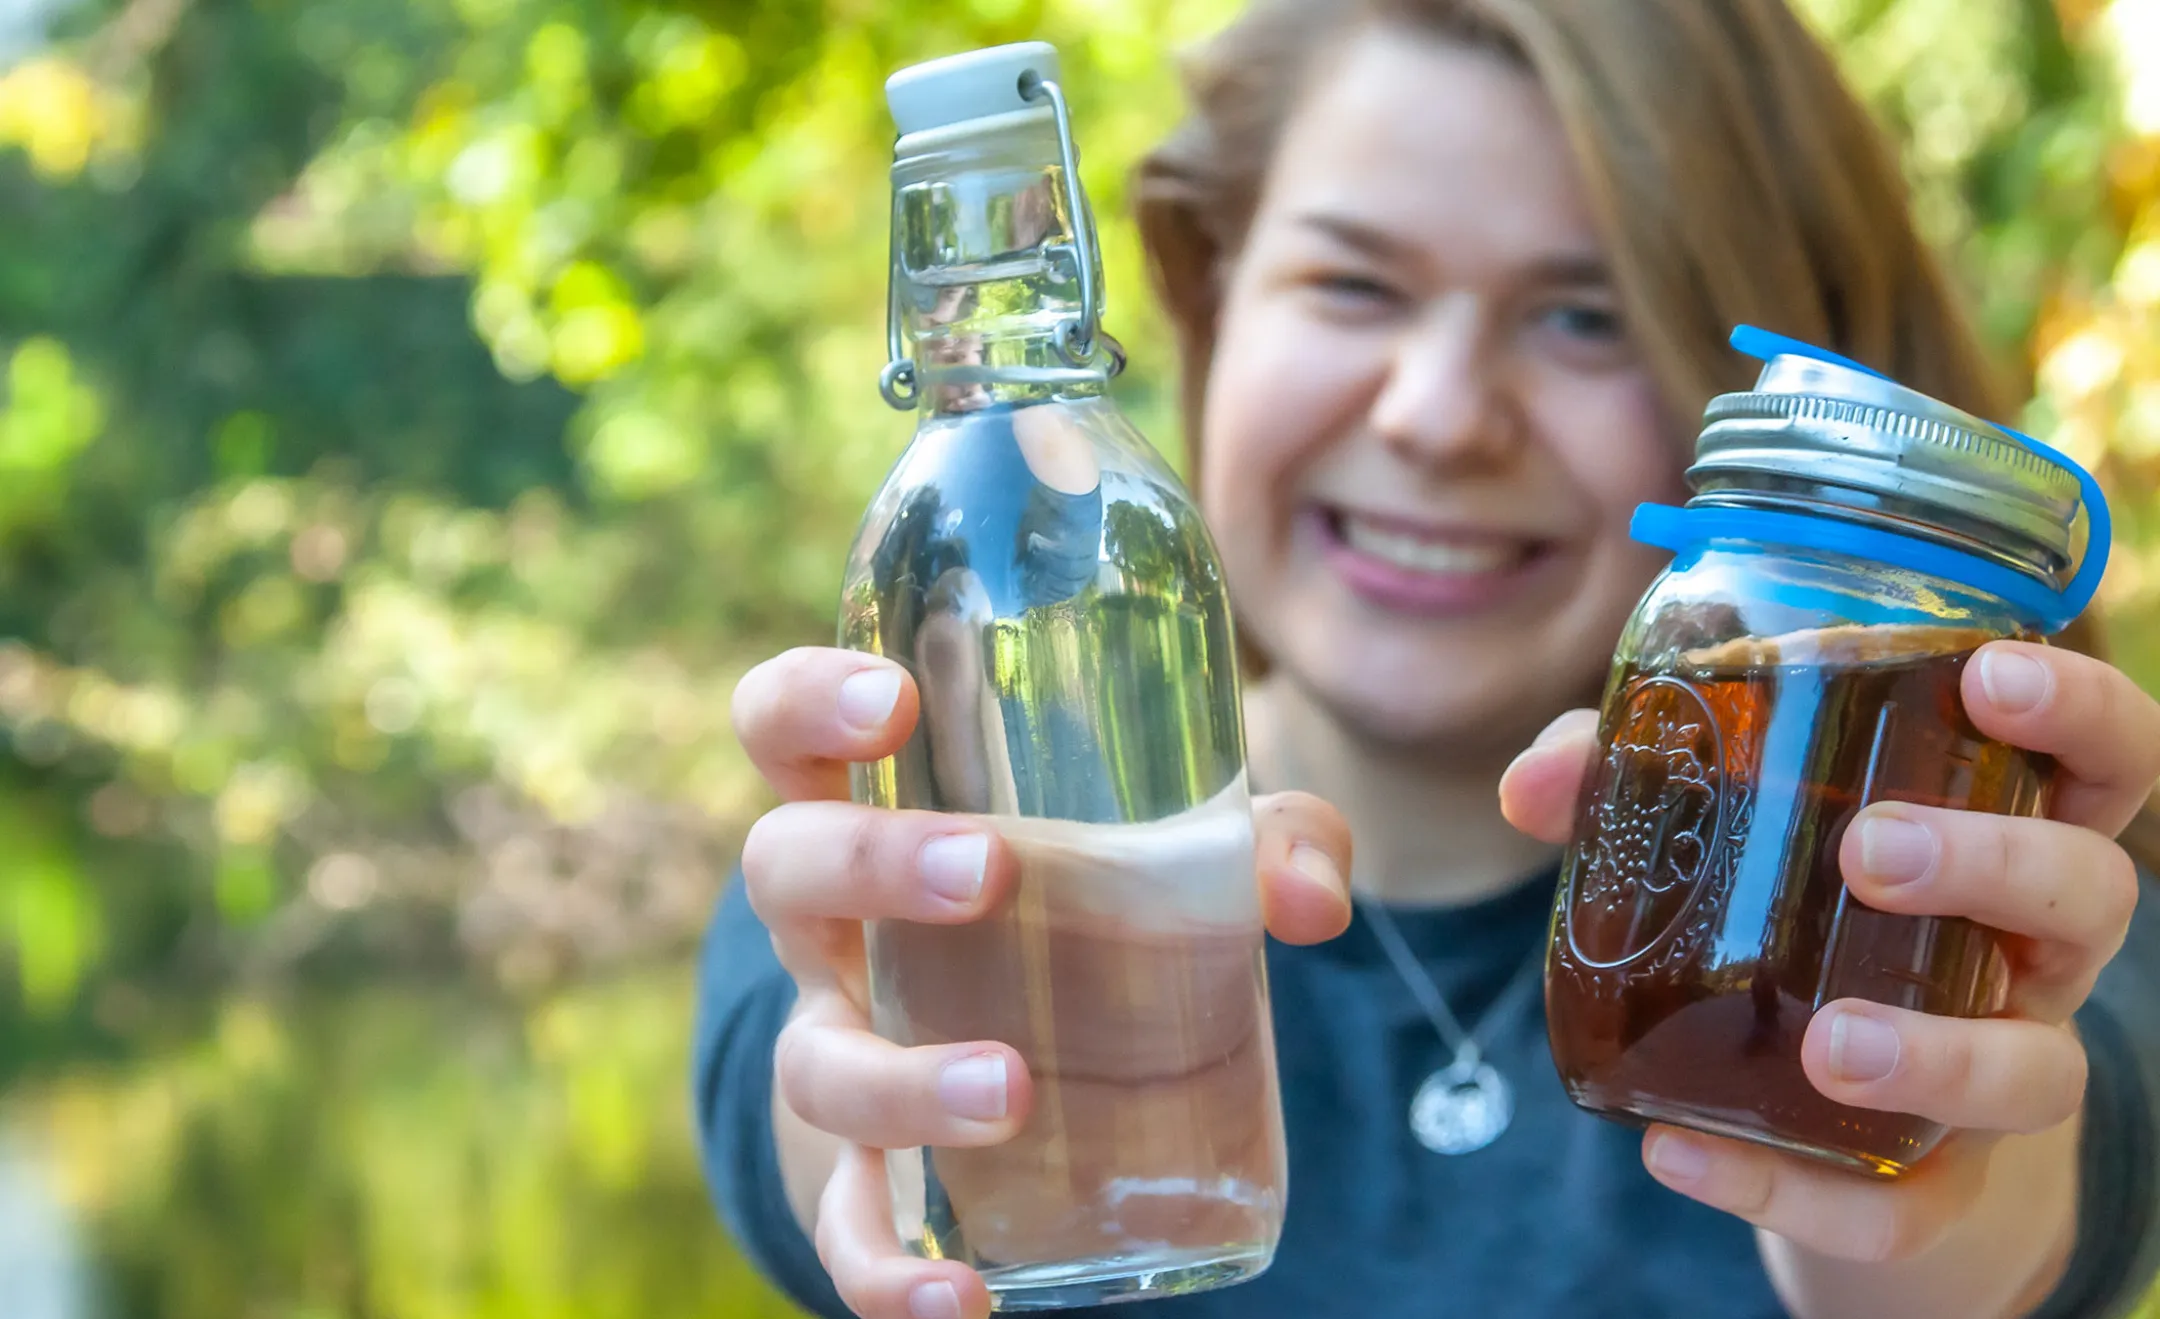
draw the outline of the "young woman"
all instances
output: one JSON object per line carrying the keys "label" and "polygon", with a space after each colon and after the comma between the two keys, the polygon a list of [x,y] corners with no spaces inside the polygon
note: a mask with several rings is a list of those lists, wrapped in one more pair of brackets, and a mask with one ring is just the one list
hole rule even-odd
{"label": "young woman", "polygon": [[[1807,1073],[1833,1099],[1945,1121],[1961,1132],[1910,1177],[1878,1184],[1740,1144],[1659,1128],[1645,1137],[1573,1110],[1555,1079],[1535,1001],[1506,993],[1542,950],[1557,854],[1591,750],[1595,704],[1622,624],[1662,560],[1626,534],[1637,503],[1674,500],[1703,403],[1753,374],[1722,342],[1731,324],[1758,323],[1829,346],[1981,416],[2007,413],[1937,265],[1914,235],[1895,164],[1821,49],[1778,0],[1261,0],[1193,64],[1194,116],[1140,169],[1141,226],[1180,338],[1199,489],[1256,662],[1247,708],[1264,895],[1294,1193],[1276,1265],[1254,1283],[1132,1310],[1170,1316],[2100,1316],[2130,1305],[2156,1271],[2154,1096],[2160,1095],[2160,945],[2132,915],[2140,881],[2118,842],[2160,775],[2160,708],[2110,666],[2069,650],[1999,642],[1969,668],[1962,694],[1986,734],[2059,758],[2064,777],[2050,821],[1876,806],[1855,822],[1840,860],[1856,894],[1889,910],[1974,917],[2014,936],[2012,1014],[1980,1023],[1831,1005],[1809,1026]],[[850,653],[805,649],[747,676],[735,707],[743,743],[787,804],[758,823],[708,949],[697,1098],[722,1213],[768,1272],[813,1311],[881,1319],[982,1319],[988,1293],[963,1265],[908,1257],[893,1238],[878,1148],[993,1144],[1012,1135],[1024,1106],[1024,1065],[998,1041],[902,1051],[867,1032],[859,920],[968,921],[996,902],[1006,865],[999,842],[950,817],[882,813],[846,804],[845,763],[883,757],[908,737],[919,696],[897,667]],[[1412,1091],[1446,1056],[1418,1001],[1427,988],[1479,1029],[1518,1097],[1513,1126],[1476,1155],[1429,1154],[1403,1121]],[[1414,965],[1387,957],[1378,922],[1401,933]]]}

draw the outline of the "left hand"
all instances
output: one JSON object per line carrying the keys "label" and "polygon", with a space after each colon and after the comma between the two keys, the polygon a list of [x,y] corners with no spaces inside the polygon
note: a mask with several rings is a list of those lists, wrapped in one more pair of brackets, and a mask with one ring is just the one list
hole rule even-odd
{"label": "left hand", "polygon": [[[1928,1250],[1975,1210],[1989,1183],[1985,1170],[2002,1134],[2048,1132],[2075,1118],[2082,1108],[2088,1060],[2070,1021],[2125,938],[2137,897],[2136,868],[2114,839],[2136,815],[2160,778],[2160,705],[2113,667],[2073,652],[2003,641],[1984,647],[1963,674],[1962,697],[1972,722],[1990,738],[2058,759],[2050,819],[2028,819],[1894,803],[1872,804],[1855,818],[1839,857],[1853,895],[1880,911],[1968,918],[2001,932],[2011,971],[2010,1002],[1999,1017],[1959,1021],[1847,998],[1817,1011],[1803,1042],[1805,1074],[1824,1096],[1858,1107],[1923,1116],[1958,1131],[1934,1154],[1896,1182],[1871,1181],[1768,1148],[1661,1126],[1645,1136],[1645,1163],[1662,1184],[1825,1257],[1861,1261],[1900,1260]],[[1502,809],[1517,828],[1546,842],[1563,843],[1573,830],[1577,797],[1596,751],[1596,713],[1575,710],[1554,723],[1511,767],[1501,786]]]}

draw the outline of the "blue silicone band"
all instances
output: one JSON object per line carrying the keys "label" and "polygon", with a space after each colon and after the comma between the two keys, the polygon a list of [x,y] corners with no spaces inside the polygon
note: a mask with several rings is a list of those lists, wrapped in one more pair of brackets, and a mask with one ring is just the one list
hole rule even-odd
{"label": "blue silicone band", "polygon": [[[2077,571],[2061,590],[2000,564],[1923,539],[1828,517],[1754,509],[1641,505],[1630,526],[1633,539],[1677,553],[1719,540],[1756,544],[1769,543],[1839,554],[1942,578],[2000,598],[2045,633],[2061,632],[2089,606],[2103,578],[2113,543],[2112,517],[2104,494],[2092,474],[2058,450],[2020,432],[1998,427],[2039,455],[2075,474],[2079,482],[2088,520],[2088,545]],[[1733,347],[1764,362],[1781,355],[1806,357],[1888,380],[1885,375],[1824,350],[1747,325],[1733,331]]]}
{"label": "blue silicone band", "polygon": [[2112,515],[2106,496],[2092,473],[2057,449],[2021,432],[2005,427],[1999,427],[2034,452],[2074,473],[2079,481],[2088,519],[2088,542],[2085,555],[2071,581],[2065,585],[2060,596],[2064,627],[2090,606],[2101,584],[2113,547]]}
{"label": "blue silicone band", "polygon": [[1858,362],[1813,345],[1753,326],[1741,325],[1730,335],[1731,346],[1745,355],[1766,363],[1779,356],[1797,356],[1845,368],[1881,380],[1890,381],[1891,377]]}
{"label": "blue silicone band", "polygon": [[2036,579],[1987,560],[1917,538],[1820,516],[1755,509],[1704,507],[1677,508],[1653,503],[1639,506],[1630,525],[1633,539],[1678,553],[1719,541],[1738,542],[1753,546],[1771,544],[1832,553],[1941,578],[1996,597],[2049,634],[2061,630],[2076,615],[2063,613],[2065,597]]}

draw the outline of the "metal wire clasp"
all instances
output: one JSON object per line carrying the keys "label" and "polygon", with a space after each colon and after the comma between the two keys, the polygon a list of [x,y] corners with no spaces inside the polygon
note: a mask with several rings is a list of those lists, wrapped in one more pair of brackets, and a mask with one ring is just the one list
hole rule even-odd
{"label": "metal wire clasp", "polygon": [[[1053,341],[1057,354],[1073,369],[1095,366],[1099,348],[1106,358],[1105,373],[1112,378],[1123,372],[1127,360],[1122,346],[1101,329],[1100,256],[1097,236],[1078,172],[1077,151],[1068,105],[1059,84],[1030,69],[1020,75],[1017,89],[1023,101],[1048,101],[1056,124],[1066,201],[1074,232],[1071,252],[1080,286],[1080,315],[1061,321]],[[920,398],[921,384],[916,363],[906,354],[897,274],[899,267],[898,236],[895,232],[889,262],[888,309],[888,363],[880,377],[880,394],[895,410],[912,411]]]}
{"label": "metal wire clasp", "polygon": [[902,411],[914,411],[920,397],[920,383],[915,362],[906,351],[899,298],[899,233],[894,223],[888,260],[888,363],[881,373],[879,385],[881,395],[890,407]]}
{"label": "metal wire clasp", "polygon": [[1076,144],[1071,125],[1068,105],[1060,86],[1031,69],[1020,74],[1018,91],[1024,101],[1048,100],[1056,124],[1067,204],[1073,228],[1073,253],[1080,290],[1080,314],[1061,323],[1053,343],[1060,356],[1072,367],[1086,367],[1092,363],[1101,320],[1098,302],[1099,256],[1096,235],[1079,176]]}

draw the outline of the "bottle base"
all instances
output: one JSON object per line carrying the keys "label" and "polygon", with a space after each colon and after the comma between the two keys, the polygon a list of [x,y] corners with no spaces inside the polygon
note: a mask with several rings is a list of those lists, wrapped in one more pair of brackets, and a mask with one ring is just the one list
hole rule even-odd
{"label": "bottle base", "polygon": [[1618,1098],[1570,1089],[1570,1097],[1579,1107],[1595,1115],[1639,1127],[1657,1123],[1687,1129],[1764,1146],[1881,1180],[1895,1179],[1910,1171],[1914,1163],[1895,1160],[1859,1151],[1832,1148],[1806,1143],[1742,1122],[1721,1119],[1684,1106],[1662,1104],[1656,1100],[1634,1095]]}
{"label": "bottle base", "polygon": [[1249,1280],[1264,1271],[1272,1260],[1272,1250],[1254,1245],[1203,1250],[1147,1252],[1053,1263],[998,1267],[985,1263],[979,1266],[991,1294],[993,1310],[1003,1313],[1086,1307],[1207,1291]]}

